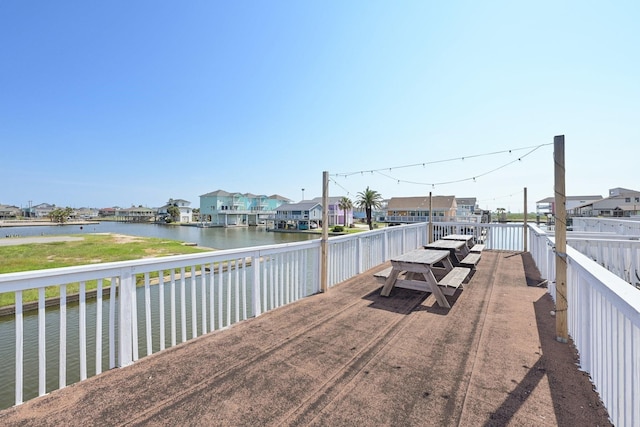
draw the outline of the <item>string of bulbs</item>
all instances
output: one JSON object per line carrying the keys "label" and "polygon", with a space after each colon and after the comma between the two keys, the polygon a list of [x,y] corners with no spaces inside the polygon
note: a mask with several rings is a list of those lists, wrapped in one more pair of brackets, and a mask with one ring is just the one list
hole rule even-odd
{"label": "string of bulbs", "polygon": [[[483,177],[505,168],[514,163],[520,162],[525,158],[544,146],[554,145],[552,143],[538,145],[498,151],[433,161],[376,169],[330,174],[328,179],[342,189],[349,195],[353,194],[332,177],[342,177],[346,178],[350,176],[359,174],[364,175],[365,173],[376,174],[395,181],[399,184],[403,183],[408,184],[430,186],[434,189],[436,185],[444,185],[471,181],[476,182],[477,178]],[[510,154],[517,151],[523,151],[530,150],[523,155],[500,166],[485,172],[468,177],[453,180],[438,182],[420,182],[400,179],[384,172],[415,167],[425,167],[427,165],[457,161],[463,161],[466,159],[497,155],[500,154]],[[513,193],[508,196],[503,197],[513,197]]]}

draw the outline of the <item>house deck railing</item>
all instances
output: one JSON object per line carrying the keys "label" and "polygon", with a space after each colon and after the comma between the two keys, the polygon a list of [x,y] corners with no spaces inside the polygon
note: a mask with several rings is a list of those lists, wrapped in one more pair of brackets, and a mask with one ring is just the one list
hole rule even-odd
{"label": "house deck railing", "polygon": [[[580,368],[589,374],[615,426],[640,426],[640,350],[640,291],[615,274],[572,247],[568,238],[567,255],[567,315],[568,331],[579,354]],[[530,251],[542,275],[548,282],[549,293],[556,300],[556,269],[555,239],[533,225],[530,229]]]}
{"label": "house deck railing", "polygon": [[[115,367],[126,366],[147,355],[295,301],[320,291],[321,240],[122,262],[15,273],[0,275],[0,292],[15,295],[15,314],[3,317],[0,325],[0,340],[13,344],[6,346],[9,356],[0,355],[0,371],[9,372],[9,380],[0,385],[0,396],[7,388],[12,389],[10,406]],[[582,368],[589,372],[614,420],[640,421],[639,406],[632,403],[640,400],[640,295],[637,290],[575,250],[569,248],[569,293],[570,333],[580,353]],[[391,257],[427,244],[428,228],[426,222],[380,229],[330,238],[328,242],[328,287],[333,286],[388,261]],[[433,223],[434,239],[449,234],[472,234],[490,250],[524,251],[524,229],[522,224],[447,223]],[[528,236],[532,254],[544,278],[549,280],[549,292],[555,297],[553,240],[537,227],[529,227]],[[35,312],[24,302],[30,294],[35,294]],[[52,302],[47,296],[52,289],[60,294]]]}

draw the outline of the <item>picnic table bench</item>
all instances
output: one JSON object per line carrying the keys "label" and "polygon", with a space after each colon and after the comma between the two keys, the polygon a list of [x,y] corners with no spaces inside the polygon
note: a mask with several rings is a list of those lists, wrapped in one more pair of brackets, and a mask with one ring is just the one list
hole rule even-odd
{"label": "picnic table bench", "polygon": [[[472,269],[464,267],[453,267],[450,258],[450,252],[442,250],[419,249],[391,258],[391,267],[374,274],[379,280],[384,279],[384,285],[381,292],[381,296],[389,296],[394,286],[415,290],[430,292],[435,296],[436,300],[441,307],[451,308],[444,295],[453,295],[468,276]],[[445,272],[445,276],[438,281],[435,277],[432,270],[436,264],[441,264]]]}
{"label": "picnic table bench", "polygon": [[475,244],[470,250],[470,252],[475,253],[480,253],[484,250],[485,246],[484,244]]}

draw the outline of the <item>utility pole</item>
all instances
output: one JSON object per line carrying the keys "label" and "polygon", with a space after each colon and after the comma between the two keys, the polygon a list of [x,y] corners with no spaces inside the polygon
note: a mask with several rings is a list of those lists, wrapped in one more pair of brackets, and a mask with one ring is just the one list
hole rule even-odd
{"label": "utility pole", "polygon": [[432,243],[433,241],[433,232],[432,211],[432,192],[430,192],[429,195],[429,210],[428,231],[428,243]]}
{"label": "utility pole", "polygon": [[528,243],[527,216],[528,216],[527,203],[527,187],[524,187],[524,216],[523,237],[523,251],[525,252],[527,251]]}
{"label": "utility pole", "polygon": [[322,207],[322,226],[321,249],[321,263],[320,290],[322,293],[327,292],[328,286],[328,191],[329,180],[328,177],[328,172],[324,170],[323,174]]}
{"label": "utility pole", "polygon": [[554,164],[555,186],[555,250],[556,272],[556,340],[563,343],[568,343],[568,321],[567,311],[568,307],[567,294],[567,265],[566,242],[566,204],[565,181],[565,158],[564,135],[554,136]]}

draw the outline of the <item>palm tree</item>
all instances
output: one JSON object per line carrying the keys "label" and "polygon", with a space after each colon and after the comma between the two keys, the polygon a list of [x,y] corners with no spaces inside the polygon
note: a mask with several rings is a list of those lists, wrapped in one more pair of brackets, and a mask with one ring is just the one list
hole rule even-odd
{"label": "palm tree", "polygon": [[376,191],[370,189],[367,185],[366,191],[357,193],[358,198],[356,201],[356,206],[360,208],[364,208],[368,225],[370,230],[374,229],[373,228],[372,219],[372,209],[379,209],[382,204],[382,196]]}
{"label": "palm tree", "polygon": [[347,224],[347,211],[352,209],[353,207],[353,202],[348,197],[344,196],[340,200],[339,204],[339,208],[343,210],[344,217],[343,224],[346,228]]}

